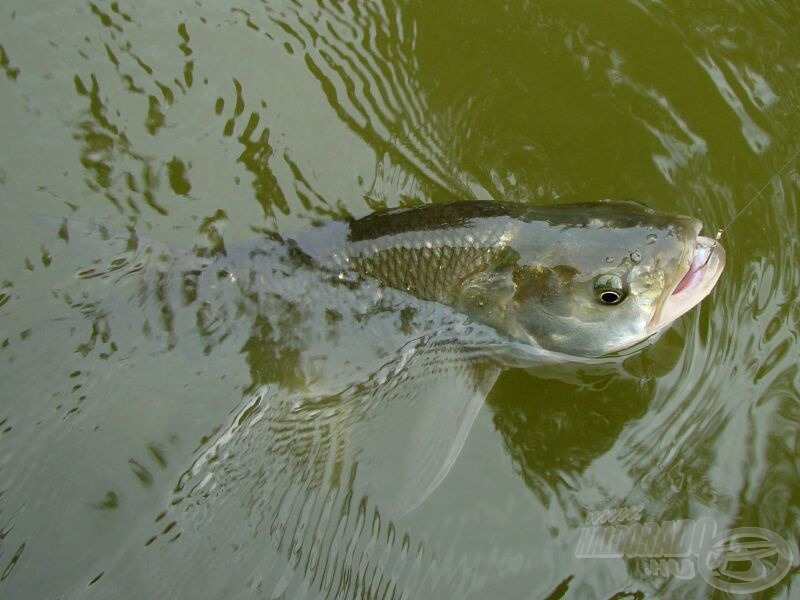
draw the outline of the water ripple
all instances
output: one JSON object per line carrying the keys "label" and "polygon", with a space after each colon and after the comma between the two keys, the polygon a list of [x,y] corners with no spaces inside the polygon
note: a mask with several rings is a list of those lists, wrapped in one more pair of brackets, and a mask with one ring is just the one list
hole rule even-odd
{"label": "water ripple", "polygon": [[453,174],[458,172],[448,155],[434,125],[426,117],[430,112],[414,75],[416,66],[410,53],[415,43],[415,27],[404,19],[402,7],[385,4],[351,2],[321,7],[309,15],[298,6],[278,11],[267,8],[271,20],[279,26],[277,31],[300,43],[305,53],[304,60],[310,72],[318,79],[331,105],[342,120],[380,152],[388,152],[404,162],[407,167],[439,186],[451,197],[472,197],[471,189]]}

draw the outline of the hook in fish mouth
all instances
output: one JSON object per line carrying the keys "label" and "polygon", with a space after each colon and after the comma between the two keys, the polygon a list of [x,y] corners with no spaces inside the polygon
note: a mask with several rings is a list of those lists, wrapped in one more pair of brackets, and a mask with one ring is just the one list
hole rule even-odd
{"label": "hook in fish mouth", "polygon": [[661,308],[650,327],[651,331],[655,332],[663,328],[695,306],[712,291],[724,268],[725,262],[725,251],[719,241],[703,236],[697,236],[694,249],[685,272],[665,299]]}
{"label": "hook in fish mouth", "polygon": [[672,291],[672,295],[678,294],[687,290],[691,290],[704,276],[704,269],[706,269],[714,254],[715,247],[719,245],[717,241],[703,236],[698,236],[693,256],[687,272]]}

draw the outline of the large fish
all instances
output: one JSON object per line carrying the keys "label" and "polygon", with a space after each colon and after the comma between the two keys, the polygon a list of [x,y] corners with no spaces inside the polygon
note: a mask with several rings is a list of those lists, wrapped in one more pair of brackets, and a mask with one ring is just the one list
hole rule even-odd
{"label": "large fish", "polygon": [[421,299],[443,303],[536,348],[576,356],[599,356],[628,348],[662,330],[710,293],[724,268],[724,250],[716,241],[698,235],[703,225],[695,218],[658,213],[632,201],[587,203],[537,207],[484,202],[462,202],[377,213],[355,221],[331,224],[298,237],[299,246],[321,264],[362,273]]}

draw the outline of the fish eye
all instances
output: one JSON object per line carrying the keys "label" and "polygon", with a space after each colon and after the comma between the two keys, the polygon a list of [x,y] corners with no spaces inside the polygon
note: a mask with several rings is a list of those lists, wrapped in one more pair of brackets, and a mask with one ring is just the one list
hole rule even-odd
{"label": "fish eye", "polygon": [[600,303],[607,305],[615,305],[620,303],[626,296],[626,292],[622,281],[619,276],[612,274],[606,274],[598,277],[595,281],[594,286],[595,296]]}

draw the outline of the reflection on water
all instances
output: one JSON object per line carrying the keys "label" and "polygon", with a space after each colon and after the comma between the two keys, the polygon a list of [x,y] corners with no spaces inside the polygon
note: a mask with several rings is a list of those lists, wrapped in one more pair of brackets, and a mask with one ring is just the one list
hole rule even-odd
{"label": "reflection on water", "polygon": [[[639,354],[592,368],[572,365],[498,372],[462,340],[493,344],[493,334],[432,303],[416,302],[315,268],[279,240],[303,221],[369,212],[373,208],[460,198],[489,198],[536,202],[633,196],[657,208],[699,216],[709,232],[725,224],[796,150],[800,99],[798,9],[749,1],[709,11],[688,3],[523,3],[511,5],[353,1],[336,3],[246,1],[227,6],[73,2],[46,7],[13,1],[0,10],[0,102],[6,152],[0,157],[0,192],[6,212],[0,233],[0,593],[13,597],[67,596],[416,597],[609,597],[617,593],[701,597],[710,593],[705,581],[653,578],[636,559],[576,559],[573,553],[588,511],[642,503],[647,520],[714,517],[720,529],[743,526],[771,528],[798,550],[796,440],[798,416],[798,165],[791,163],[725,236],[729,267],[712,298]],[[793,572],[773,590],[790,596]],[[97,219],[109,226],[89,231],[78,224]],[[57,214],[54,226],[28,217]]]}

